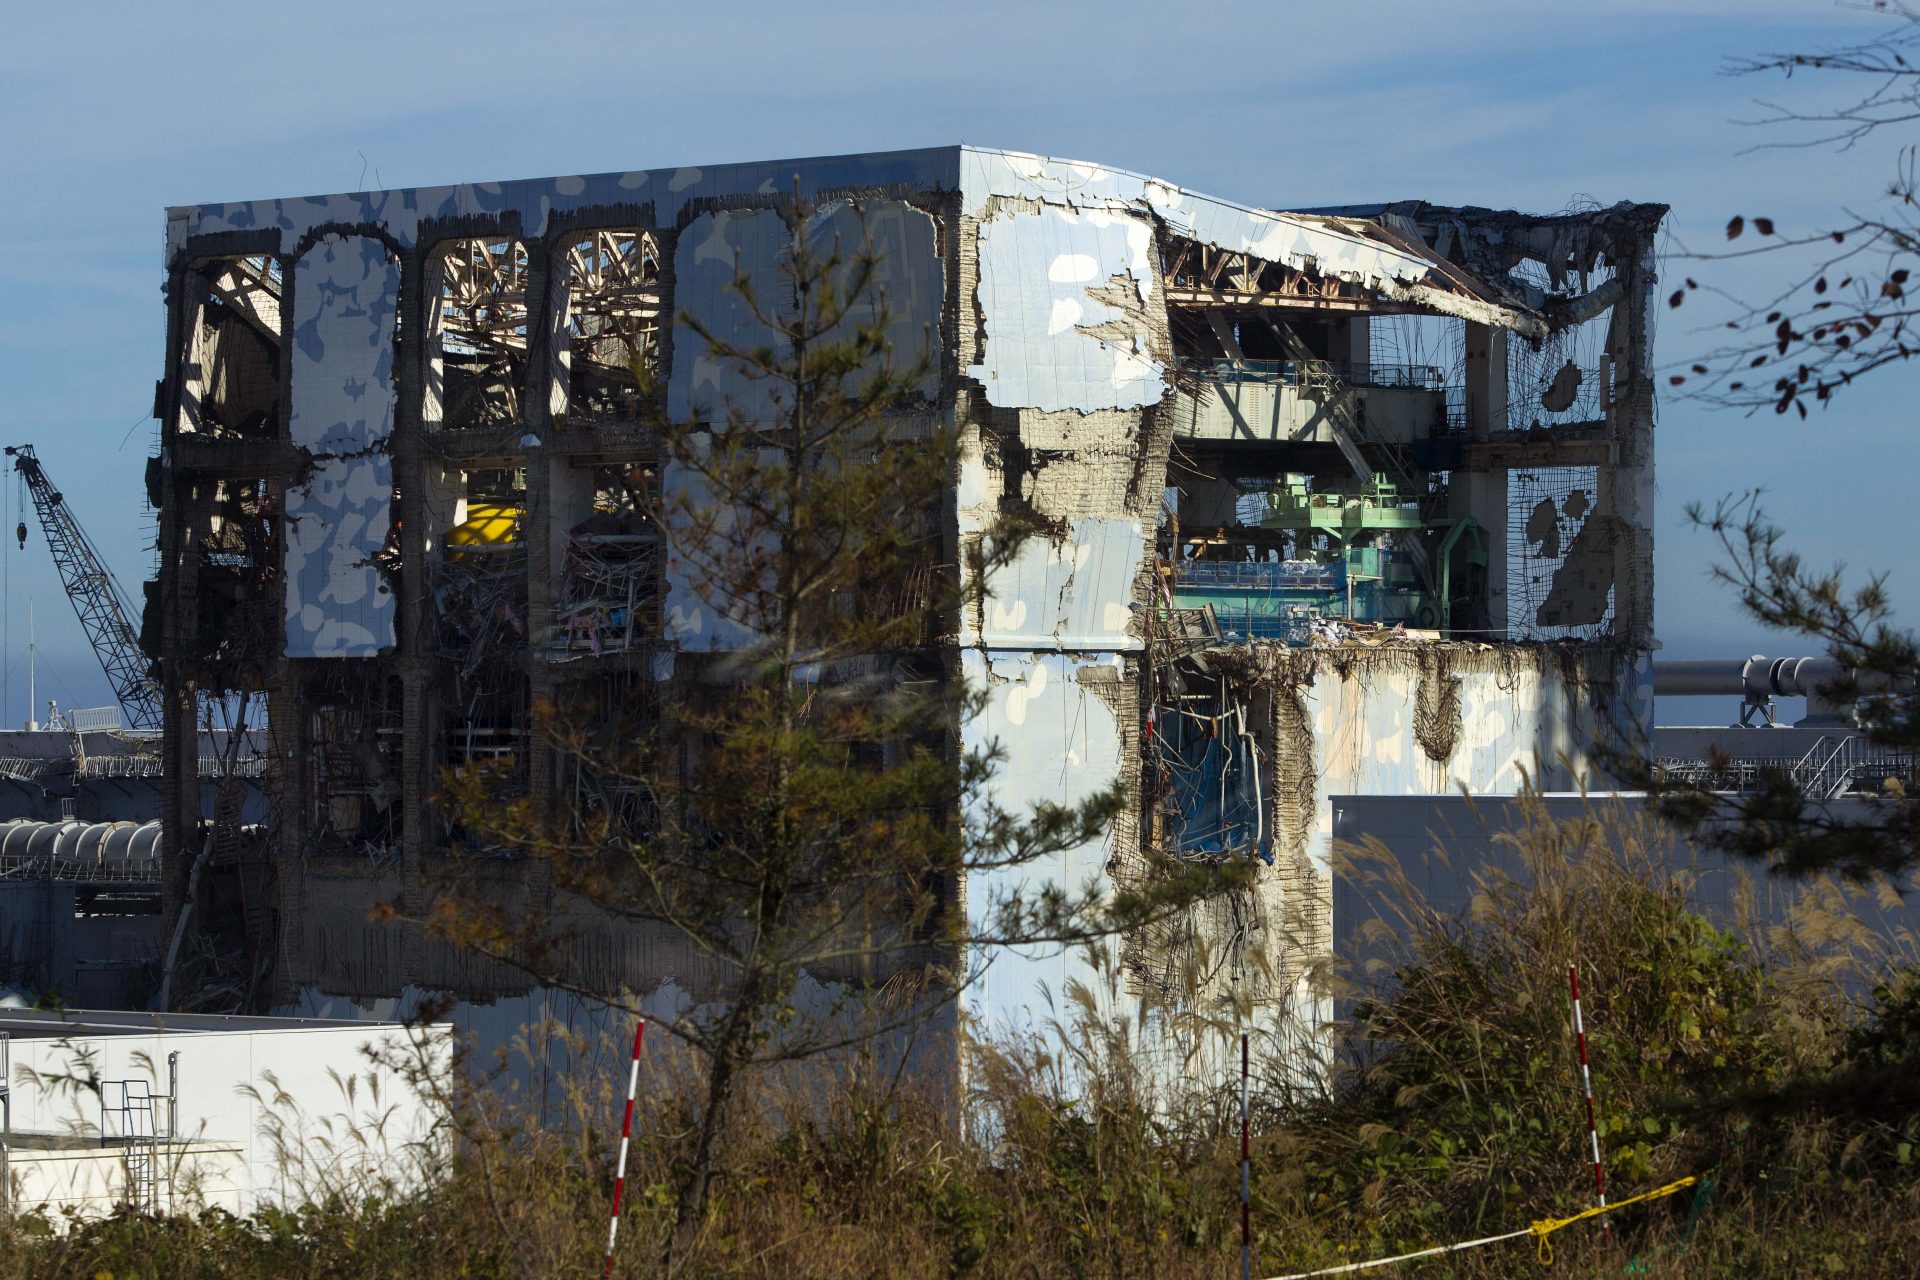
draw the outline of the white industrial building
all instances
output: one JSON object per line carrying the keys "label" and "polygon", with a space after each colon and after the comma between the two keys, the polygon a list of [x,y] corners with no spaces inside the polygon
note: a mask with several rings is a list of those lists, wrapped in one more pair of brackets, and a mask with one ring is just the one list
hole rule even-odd
{"label": "white industrial building", "polygon": [[299,1205],[333,1190],[409,1190],[438,1169],[447,1151],[435,1109],[416,1084],[443,1079],[451,1066],[450,1028],[311,1019],[0,1009],[0,1064],[5,1066],[2,1164],[11,1212],[43,1215],[56,1223],[108,1213],[121,1203],[156,1212],[190,1212],[212,1206],[243,1216],[268,1205]]}

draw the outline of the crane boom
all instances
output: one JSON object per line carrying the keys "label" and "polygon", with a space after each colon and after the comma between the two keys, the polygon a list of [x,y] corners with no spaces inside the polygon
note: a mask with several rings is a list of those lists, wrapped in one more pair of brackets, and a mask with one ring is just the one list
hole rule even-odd
{"label": "crane boom", "polygon": [[130,620],[132,612],[125,594],[60,493],[52,487],[31,445],[5,447],[29,492],[63,584],[131,728],[156,729],[162,728],[160,692],[149,674]]}

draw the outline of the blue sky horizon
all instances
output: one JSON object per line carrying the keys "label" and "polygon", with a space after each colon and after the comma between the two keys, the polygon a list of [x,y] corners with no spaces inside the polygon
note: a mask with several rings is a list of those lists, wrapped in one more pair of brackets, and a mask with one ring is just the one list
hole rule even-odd
{"label": "blue sky horizon", "polygon": [[[16,8],[0,59],[0,115],[8,137],[0,262],[0,444],[32,443],[137,604],[154,553],[142,472],[158,436],[149,409],[164,359],[163,214],[168,205],[971,143],[1100,162],[1247,204],[1289,209],[1411,198],[1552,212],[1582,198],[1670,203],[1663,280],[1692,275],[1746,295],[1765,287],[1766,265],[1685,263],[1675,253],[1714,248],[1732,214],[1772,216],[1784,234],[1820,227],[1844,204],[1868,209],[1891,177],[1901,138],[1872,139],[1854,151],[1754,149],[1793,136],[1748,127],[1758,97],[1809,105],[1844,98],[1846,83],[1724,75],[1728,58],[1856,41],[1885,28],[1885,19],[1820,0],[1631,0],[1589,5],[1381,3],[1318,13],[1265,3],[1022,5],[986,0],[966,10],[861,2],[811,10],[760,3],[670,11],[616,3],[377,5],[349,0],[319,8],[209,3]],[[1920,623],[1920,582],[1895,550],[1906,491],[1896,431],[1914,371],[1892,368],[1808,419],[1743,416],[1666,396],[1657,444],[1656,627],[1667,657],[1803,652],[1805,642],[1760,631],[1708,577],[1715,547],[1682,516],[1685,504],[1766,486],[1766,505],[1809,561],[1884,572],[1904,620]],[[36,529],[4,548],[0,725],[24,720],[27,600],[35,601],[41,697],[84,707],[112,700]],[[1692,301],[1658,317],[1658,362],[1670,366],[1712,342],[1710,308]],[[6,522],[20,520],[9,475]]]}

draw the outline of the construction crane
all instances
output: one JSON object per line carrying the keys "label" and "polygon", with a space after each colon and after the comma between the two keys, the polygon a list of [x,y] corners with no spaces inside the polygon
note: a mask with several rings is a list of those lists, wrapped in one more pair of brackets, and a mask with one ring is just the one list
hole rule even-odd
{"label": "construction crane", "polygon": [[[142,656],[127,597],[58,490],[51,485],[32,445],[4,447],[32,497],[33,505],[67,592],[131,729],[161,729],[161,696]],[[22,519],[15,532],[23,549],[28,529]]]}

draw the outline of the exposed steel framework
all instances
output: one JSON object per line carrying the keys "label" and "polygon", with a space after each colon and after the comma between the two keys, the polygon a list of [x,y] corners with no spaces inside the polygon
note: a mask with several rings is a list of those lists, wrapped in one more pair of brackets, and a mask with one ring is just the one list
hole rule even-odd
{"label": "exposed steel framework", "polygon": [[133,614],[123,590],[61,495],[51,484],[31,445],[5,447],[29,492],[63,584],[131,728],[157,730],[162,727],[160,690],[148,672],[131,620]]}

